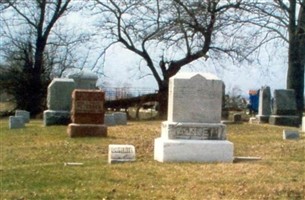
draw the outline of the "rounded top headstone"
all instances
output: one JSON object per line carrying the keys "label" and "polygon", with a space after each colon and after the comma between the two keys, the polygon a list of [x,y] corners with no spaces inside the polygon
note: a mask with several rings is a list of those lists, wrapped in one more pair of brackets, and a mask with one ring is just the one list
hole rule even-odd
{"label": "rounded top headstone", "polygon": [[98,78],[98,77],[94,72],[87,70],[81,70],[81,71],[69,74],[68,77],[68,78],[77,79],[97,80]]}
{"label": "rounded top headstone", "polygon": [[215,75],[210,73],[196,72],[184,72],[182,73],[178,73],[171,78],[176,79],[191,79],[195,77],[200,76],[208,80],[222,80],[220,79]]}
{"label": "rounded top headstone", "polygon": [[71,73],[68,76],[68,77],[74,80],[76,84],[76,88],[79,89],[96,89],[96,83],[98,79],[98,76],[93,72],[89,70],[82,70],[77,72]]}

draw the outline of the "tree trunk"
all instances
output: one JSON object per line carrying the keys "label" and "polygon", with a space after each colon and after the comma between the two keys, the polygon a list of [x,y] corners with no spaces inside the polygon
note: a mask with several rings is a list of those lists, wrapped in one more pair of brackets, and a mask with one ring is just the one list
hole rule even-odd
{"label": "tree trunk", "polygon": [[295,90],[296,98],[297,112],[300,117],[300,121],[303,114],[304,104],[304,64],[302,61],[302,53],[305,54],[299,50],[301,49],[299,41],[295,38],[291,38],[290,41],[288,66],[287,79],[287,89],[293,89]]}
{"label": "tree trunk", "polygon": [[164,119],[163,120],[167,119],[168,102],[168,90],[169,86],[168,85],[168,81],[164,81],[162,81],[167,83],[165,84],[159,85],[158,99],[159,105],[159,111],[158,109],[160,119]]}

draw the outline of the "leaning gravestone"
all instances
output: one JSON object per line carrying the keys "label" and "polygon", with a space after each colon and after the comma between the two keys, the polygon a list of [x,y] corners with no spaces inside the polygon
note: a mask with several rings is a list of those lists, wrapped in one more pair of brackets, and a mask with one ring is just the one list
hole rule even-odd
{"label": "leaning gravestone", "polygon": [[168,112],[168,117],[167,121],[161,123],[161,138],[155,139],[154,150],[154,159],[160,162],[233,162],[233,143],[226,140],[226,126],[221,123],[222,99],[222,93],[223,85],[222,81],[212,74],[204,73],[180,73],[170,78],[169,87]]}
{"label": "leaning gravestone", "polygon": [[70,120],[71,100],[71,96],[72,92],[75,88],[75,84],[73,79],[61,78],[54,78],[48,87],[47,100],[47,106],[48,110],[45,110],[43,114],[44,125],[46,126],[53,125],[65,125],[69,124]]}
{"label": "leaning gravestone", "polygon": [[104,99],[105,93],[99,90],[87,90],[75,89],[72,94],[72,111],[71,109],[72,116],[71,118],[72,122],[68,126],[67,132],[70,137],[85,137],[89,136],[102,137],[107,137],[107,127],[104,123]]}
{"label": "leaning gravestone", "polygon": [[287,90],[282,89],[280,90],[274,90],[274,97],[272,115],[270,115],[269,119],[269,123],[273,125],[274,125],[294,126],[298,127],[299,125],[299,118],[297,115],[296,102],[295,95],[295,91],[291,89],[287,89]]}
{"label": "leaning gravestone", "polygon": [[271,114],[271,93],[270,88],[269,86],[265,86],[260,89],[259,96],[259,102],[258,115],[256,115],[256,117],[260,123],[267,123],[269,122],[269,118]]}

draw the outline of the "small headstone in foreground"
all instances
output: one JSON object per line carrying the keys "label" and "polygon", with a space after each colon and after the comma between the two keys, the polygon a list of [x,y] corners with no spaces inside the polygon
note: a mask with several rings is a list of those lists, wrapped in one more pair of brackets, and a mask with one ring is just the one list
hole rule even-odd
{"label": "small headstone in foreground", "polygon": [[19,116],[23,117],[25,123],[29,123],[30,119],[30,112],[23,110],[16,110],[15,112],[15,116]]}
{"label": "small headstone in foreground", "polygon": [[109,145],[108,154],[108,163],[110,163],[127,162],[135,161],[136,160],[135,151],[135,147],[132,145],[119,145],[111,144],[113,145]]}
{"label": "small headstone in foreground", "polygon": [[283,139],[286,140],[291,139],[289,140],[294,140],[299,139],[299,133],[298,131],[290,130],[283,130]]}
{"label": "small headstone in foreground", "polygon": [[25,126],[24,122],[24,118],[21,116],[10,116],[9,119],[9,129],[13,129],[24,128]]}

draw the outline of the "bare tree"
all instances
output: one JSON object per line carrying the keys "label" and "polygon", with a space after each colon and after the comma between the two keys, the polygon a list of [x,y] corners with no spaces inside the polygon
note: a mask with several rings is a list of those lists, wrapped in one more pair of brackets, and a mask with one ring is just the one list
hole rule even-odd
{"label": "bare tree", "polygon": [[296,93],[297,108],[300,116],[302,116],[304,105],[304,77],[305,55],[305,0],[293,0],[285,1],[283,0],[265,1],[252,0],[254,1],[249,1],[244,5],[244,9],[250,13],[244,20],[246,23],[260,27],[264,33],[263,34],[271,39],[278,39],[288,43],[288,66],[286,84],[287,89],[294,89]]}
{"label": "bare tree", "polygon": [[[3,40],[3,44],[1,47],[1,56],[10,62],[15,58],[10,56],[17,53],[22,62],[13,62],[19,65],[19,72],[24,74],[27,87],[21,94],[17,95],[22,101],[27,103],[21,107],[28,110],[33,114],[40,112],[43,108],[44,104],[43,100],[46,94],[46,89],[55,68],[58,70],[54,72],[60,75],[67,68],[73,66],[73,53],[71,48],[85,39],[83,35],[75,37],[72,33],[69,37],[62,33],[58,27],[64,28],[66,26],[59,23],[60,19],[72,11],[78,11],[85,3],[72,4],[70,0],[60,0],[52,1],[44,0],[26,1],[4,0],[1,3],[1,9],[5,11],[1,15],[1,25],[5,28],[1,30],[1,36]],[[16,84],[23,84],[17,80]]]}
{"label": "bare tree", "polygon": [[242,13],[239,10],[241,0],[226,1],[204,0],[194,0],[190,1],[182,0],[161,1],[135,0],[96,0],[95,13],[102,15],[100,25],[102,29],[100,32],[105,34],[104,38],[109,39],[114,43],[121,43],[129,50],[133,52],[145,61],[145,65],[149,68],[159,87],[159,93],[160,113],[164,115],[167,110],[168,84],[169,78],[174,75],[183,67],[196,60],[212,58],[219,59],[219,55],[230,58],[241,60],[247,60],[249,56],[255,50],[253,38],[257,36],[257,32],[251,30],[250,34],[239,34],[243,24],[237,24],[237,20]]}

